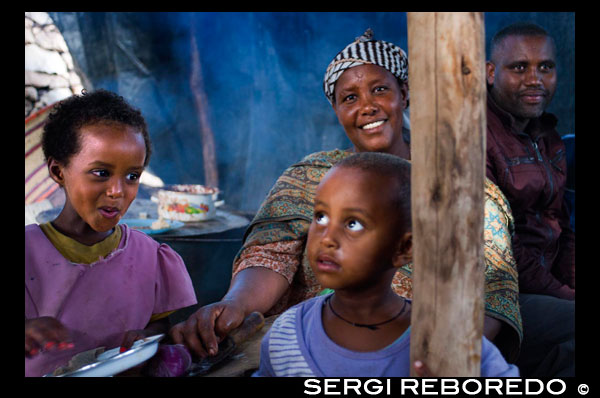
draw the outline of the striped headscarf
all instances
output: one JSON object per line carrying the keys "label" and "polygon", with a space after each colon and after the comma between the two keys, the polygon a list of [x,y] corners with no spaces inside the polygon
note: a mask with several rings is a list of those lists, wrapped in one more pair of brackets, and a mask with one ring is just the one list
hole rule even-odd
{"label": "striped headscarf", "polygon": [[373,32],[369,27],[363,35],[357,38],[336,55],[327,68],[324,79],[323,86],[327,98],[333,105],[333,100],[335,84],[343,72],[347,69],[366,64],[372,64],[380,66],[389,71],[401,81],[408,82],[408,58],[404,50],[392,43],[373,39]]}

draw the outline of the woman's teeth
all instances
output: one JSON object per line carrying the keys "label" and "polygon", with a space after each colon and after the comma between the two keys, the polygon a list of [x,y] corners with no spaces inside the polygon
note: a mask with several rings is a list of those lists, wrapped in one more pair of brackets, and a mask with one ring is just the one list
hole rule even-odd
{"label": "woman's teeth", "polygon": [[362,127],[363,130],[372,129],[378,127],[384,123],[384,122],[382,119],[381,121],[377,121],[372,123],[367,124],[363,126]]}

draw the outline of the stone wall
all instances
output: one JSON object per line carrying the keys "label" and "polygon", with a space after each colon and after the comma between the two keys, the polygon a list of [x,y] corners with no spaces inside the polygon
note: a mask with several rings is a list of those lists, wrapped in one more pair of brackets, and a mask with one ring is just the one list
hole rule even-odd
{"label": "stone wall", "polygon": [[83,88],[82,82],[62,35],[48,14],[44,12],[25,12],[25,117],[44,107],[74,94],[79,94]]}

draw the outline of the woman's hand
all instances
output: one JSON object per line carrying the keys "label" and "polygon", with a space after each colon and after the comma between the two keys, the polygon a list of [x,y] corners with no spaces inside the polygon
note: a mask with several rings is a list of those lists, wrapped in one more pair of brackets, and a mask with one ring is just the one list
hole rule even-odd
{"label": "woman's hand", "polygon": [[218,351],[218,343],[224,339],[231,331],[243,323],[245,317],[254,311],[265,313],[280,299],[289,287],[287,280],[282,276],[270,269],[262,267],[251,267],[241,271],[234,277],[229,291],[221,301],[202,307],[193,314],[187,320],[176,325],[170,330],[170,335],[175,344],[185,344],[192,354],[204,358],[209,355],[216,355]]}
{"label": "woman's hand", "polygon": [[25,320],[25,357],[32,357],[38,354],[42,351],[46,351],[72,349],[74,345],[67,329],[60,321],[52,317],[42,317]]}
{"label": "woman's hand", "polygon": [[200,308],[185,321],[177,324],[171,329],[169,333],[175,344],[185,344],[193,353],[201,358],[216,355],[218,351],[218,343],[231,331],[237,327],[243,322],[245,315],[244,308],[233,300],[223,300]]}
{"label": "woman's hand", "polygon": [[218,351],[218,343],[224,339],[231,331],[243,323],[245,317],[255,311],[264,313],[273,307],[289,287],[287,280],[281,275],[270,269],[256,266],[248,268],[241,271],[233,278],[231,287],[225,296],[221,301],[201,307],[185,321],[174,326],[169,333],[175,344],[185,344],[192,354],[201,358],[216,355]]}

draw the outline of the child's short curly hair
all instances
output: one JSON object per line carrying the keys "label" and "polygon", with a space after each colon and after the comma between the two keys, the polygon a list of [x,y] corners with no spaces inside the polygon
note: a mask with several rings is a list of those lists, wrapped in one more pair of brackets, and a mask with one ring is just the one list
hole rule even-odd
{"label": "child's short curly hair", "polygon": [[389,178],[389,186],[393,186],[392,193],[391,204],[399,217],[398,221],[400,222],[399,231],[411,230],[412,226],[411,203],[411,162],[397,156],[385,153],[371,152],[359,152],[343,159],[335,164],[334,168],[352,168],[360,170]]}
{"label": "child's short curly hair", "polygon": [[44,155],[47,161],[50,157],[67,166],[71,158],[81,150],[79,133],[81,128],[88,125],[105,122],[113,122],[133,127],[142,134],[146,148],[146,154],[144,166],[148,165],[151,152],[151,143],[145,120],[140,111],[127,103],[123,97],[106,90],[101,89],[91,92],[82,91],[82,95],[74,95],[58,103],[49,115],[42,136],[42,147]]}

